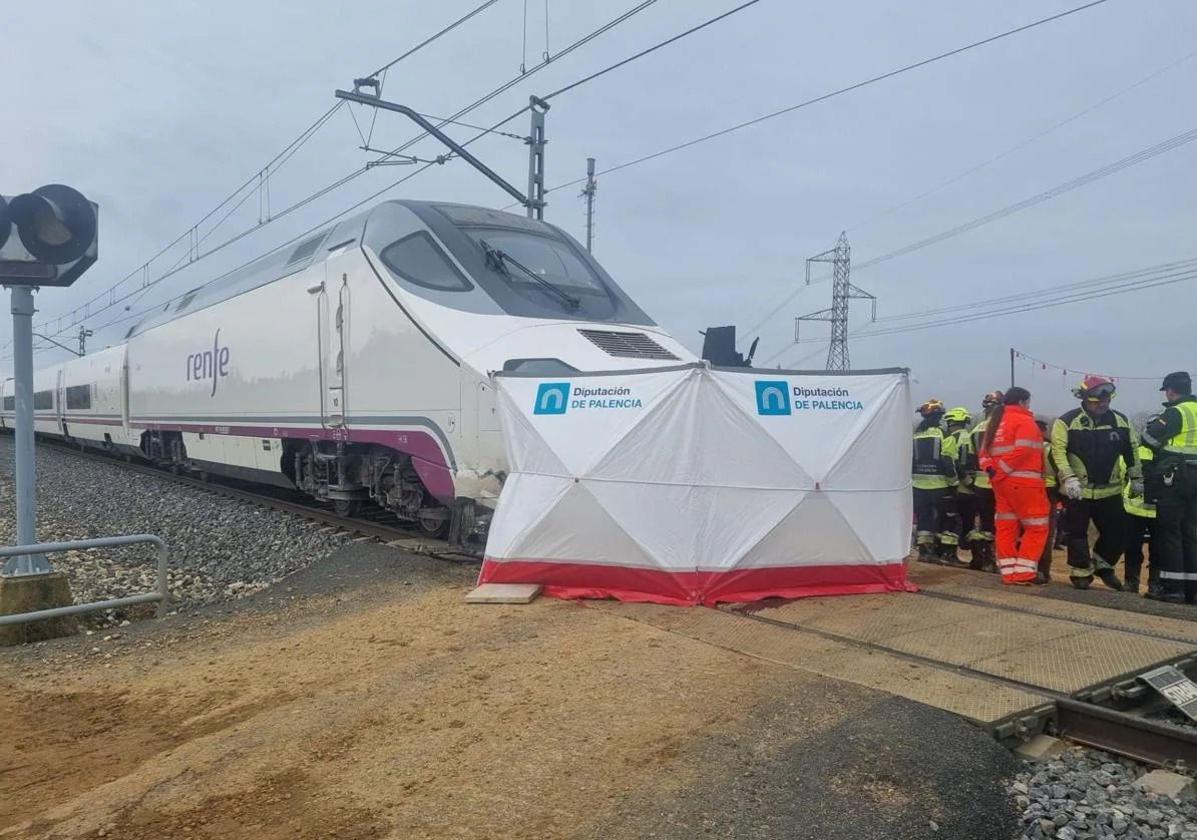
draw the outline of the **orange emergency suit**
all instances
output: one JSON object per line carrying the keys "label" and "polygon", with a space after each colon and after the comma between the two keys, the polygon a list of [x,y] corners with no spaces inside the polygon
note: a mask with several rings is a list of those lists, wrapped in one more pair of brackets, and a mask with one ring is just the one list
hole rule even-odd
{"label": "orange emergency suit", "polygon": [[991,477],[995,498],[995,545],[998,565],[1004,584],[1029,584],[1036,579],[1039,559],[1048,539],[1051,512],[1045,489],[1043,437],[1030,411],[1019,405],[1005,405],[998,428],[988,449],[979,454],[979,464]]}

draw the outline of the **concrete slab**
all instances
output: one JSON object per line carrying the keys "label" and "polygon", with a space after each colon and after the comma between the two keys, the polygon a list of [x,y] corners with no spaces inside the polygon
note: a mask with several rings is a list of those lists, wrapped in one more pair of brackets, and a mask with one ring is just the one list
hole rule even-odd
{"label": "concrete slab", "polygon": [[[74,603],[65,571],[37,575],[0,576],[0,615],[14,615],[55,607],[68,606]],[[73,615],[13,625],[0,626],[0,646],[12,646],[20,644],[71,635],[77,632],[77,624]]]}
{"label": "concrete slab", "polygon": [[1020,745],[1013,750],[1015,754],[1024,759],[1031,761],[1041,761],[1050,759],[1060,754],[1068,749],[1068,745],[1060,739],[1050,736],[1041,734],[1033,737],[1027,742]]}
{"label": "concrete slab", "polygon": [[1004,587],[994,582],[989,576],[941,567],[927,567],[921,563],[917,569],[912,567],[911,571],[922,592],[977,600],[999,607],[1013,607],[1025,612],[1136,632],[1156,635],[1197,644],[1197,623],[1190,619],[1153,614],[1146,611],[1157,607],[1154,602],[1142,601],[1144,613],[1053,597],[1049,587]]}
{"label": "concrete slab", "polygon": [[963,674],[913,662],[808,633],[771,625],[724,610],[588,601],[587,606],[612,612],[671,632],[780,665],[849,682],[946,710],[985,726],[1051,704],[1048,697]]}
{"label": "concrete slab", "polygon": [[511,584],[489,583],[479,586],[466,595],[465,602],[473,604],[529,604],[538,597],[542,591],[543,586],[535,584]]}
{"label": "concrete slab", "polygon": [[1029,614],[976,603],[968,603],[911,594],[801,600],[758,612],[761,617],[816,631],[836,634],[854,642],[879,646],[889,652],[917,656],[1064,693],[1072,693],[1091,686],[1148,669],[1154,665],[1196,652],[1197,646],[1186,642],[1152,638],[1126,631],[1093,627],[1053,615]]}
{"label": "concrete slab", "polygon": [[1142,790],[1166,796],[1178,802],[1197,798],[1197,783],[1192,777],[1165,770],[1158,769],[1150,772],[1139,778],[1134,784]]}

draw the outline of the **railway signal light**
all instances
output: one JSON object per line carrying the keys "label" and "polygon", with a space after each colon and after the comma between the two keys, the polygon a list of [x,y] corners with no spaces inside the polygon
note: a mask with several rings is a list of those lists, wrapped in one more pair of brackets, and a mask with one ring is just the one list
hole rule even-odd
{"label": "railway signal light", "polygon": [[0,284],[34,286],[70,286],[96,261],[98,252],[98,207],[73,188],[59,184],[51,184],[22,195],[10,197],[0,196]]}

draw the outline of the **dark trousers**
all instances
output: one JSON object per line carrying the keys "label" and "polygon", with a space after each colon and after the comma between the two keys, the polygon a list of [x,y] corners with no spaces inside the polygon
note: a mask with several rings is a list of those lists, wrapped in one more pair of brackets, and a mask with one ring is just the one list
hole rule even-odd
{"label": "dark trousers", "polygon": [[967,547],[970,540],[970,535],[975,526],[976,509],[975,494],[958,492],[956,498],[957,510],[960,518],[959,541],[961,545]]}
{"label": "dark trousers", "polygon": [[1039,573],[1045,576],[1049,576],[1053,558],[1053,551],[1056,535],[1056,525],[1057,521],[1055,513],[1059,497],[1058,487],[1047,487],[1046,492],[1049,505],[1049,528],[1048,539],[1039,559],[1038,568]]}
{"label": "dark trousers", "polygon": [[916,526],[916,542],[921,545],[933,545],[940,543],[947,545],[955,545],[959,528],[955,489],[951,488],[933,489],[934,490],[914,488],[913,495]]}
{"label": "dark trousers", "polygon": [[[1123,553],[1125,543],[1126,515],[1121,494],[1099,499],[1066,500],[1063,525],[1068,535],[1067,542],[1068,562],[1073,577],[1091,577],[1094,572],[1114,567]],[[1096,528],[1099,534],[1090,551],[1088,532],[1090,521]]]}
{"label": "dark trousers", "polygon": [[992,488],[974,487],[974,505],[978,521],[977,529],[971,532],[970,539],[986,542],[993,542],[994,538],[995,506],[995,498]]}
{"label": "dark trousers", "polygon": [[1157,516],[1153,529],[1153,563],[1158,562],[1160,582],[1167,593],[1183,593],[1189,602],[1197,600],[1197,463],[1179,465],[1152,478],[1148,491],[1148,498],[1155,497]]}
{"label": "dark trousers", "polygon": [[1128,514],[1127,521],[1125,553],[1125,576],[1127,580],[1139,580],[1144,559],[1144,549],[1147,548],[1147,561],[1149,569],[1149,584],[1154,582],[1158,577],[1158,566],[1153,554],[1151,544],[1154,519]]}
{"label": "dark trousers", "polygon": [[916,544],[921,545],[934,545],[939,531],[939,511],[938,500],[945,491],[913,488],[913,502],[916,532]]}

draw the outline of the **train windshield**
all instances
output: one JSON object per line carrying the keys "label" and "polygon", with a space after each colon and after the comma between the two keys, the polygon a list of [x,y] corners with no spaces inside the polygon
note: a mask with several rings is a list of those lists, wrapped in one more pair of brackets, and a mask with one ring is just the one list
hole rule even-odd
{"label": "train windshield", "polygon": [[[537,279],[546,281],[555,287],[576,294],[606,295],[606,290],[597,276],[566,243],[522,231],[491,229],[467,229],[467,234],[489,255],[492,266],[497,260],[506,263],[509,269],[503,272],[508,275],[512,283],[524,286],[540,285]],[[511,273],[510,267],[518,269]]]}
{"label": "train windshield", "polygon": [[[521,317],[652,325],[652,321],[580,245],[562,230],[547,223],[481,207],[419,202],[387,203],[374,210],[365,236],[390,270],[413,292],[448,307],[475,312],[500,312]],[[415,230],[401,208],[405,207],[427,226],[426,232]]]}

